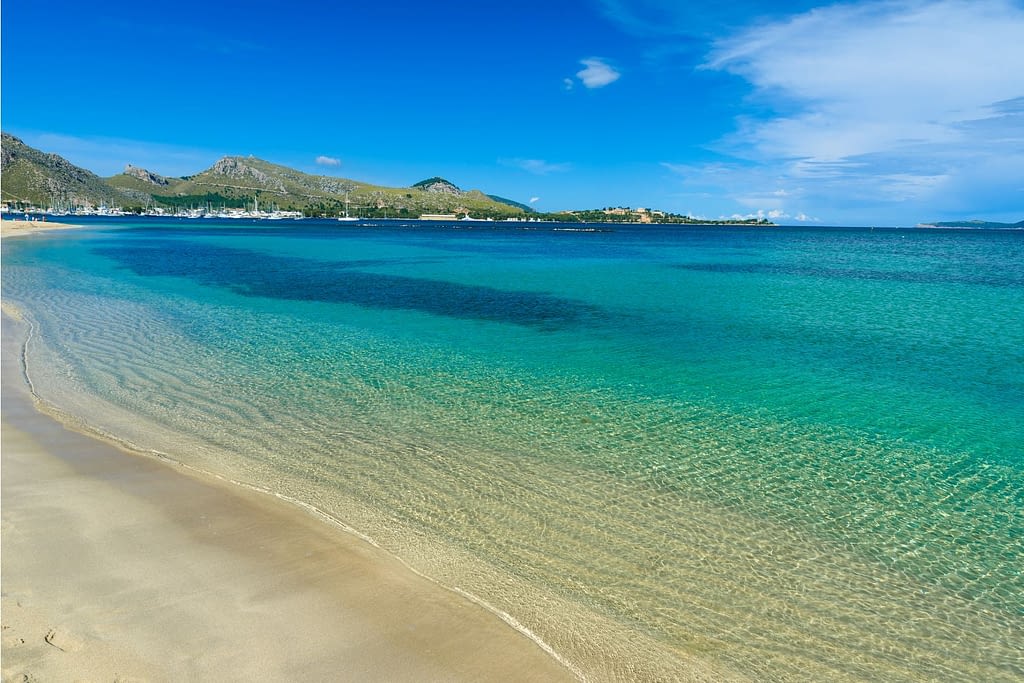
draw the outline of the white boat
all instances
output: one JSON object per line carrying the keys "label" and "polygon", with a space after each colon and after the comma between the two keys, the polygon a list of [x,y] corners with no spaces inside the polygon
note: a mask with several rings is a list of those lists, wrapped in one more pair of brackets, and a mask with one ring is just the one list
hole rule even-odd
{"label": "white boat", "polygon": [[350,217],[348,207],[349,209],[349,202],[348,195],[346,192],[345,207],[345,212],[344,216],[336,218],[339,221],[345,221],[349,222],[361,220],[357,217]]}

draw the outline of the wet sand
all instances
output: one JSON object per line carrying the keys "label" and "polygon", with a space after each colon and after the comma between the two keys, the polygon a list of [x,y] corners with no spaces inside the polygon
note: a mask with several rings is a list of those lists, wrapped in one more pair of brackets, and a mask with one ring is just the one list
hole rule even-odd
{"label": "wet sand", "polygon": [[574,676],[541,647],[481,607],[416,574],[390,555],[286,502],[214,480],[201,479],[158,460],[122,451],[114,445],[68,429],[35,408],[22,372],[19,352],[26,325],[3,315],[2,494],[2,680],[184,681],[192,680],[574,681]]}

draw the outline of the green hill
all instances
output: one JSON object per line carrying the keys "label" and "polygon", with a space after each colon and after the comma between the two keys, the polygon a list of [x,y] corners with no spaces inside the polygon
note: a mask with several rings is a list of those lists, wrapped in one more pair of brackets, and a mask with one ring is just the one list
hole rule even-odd
{"label": "green hill", "polygon": [[536,212],[533,208],[526,204],[521,203],[495,195],[489,193],[488,197],[494,201],[521,209],[525,212],[530,213]]}

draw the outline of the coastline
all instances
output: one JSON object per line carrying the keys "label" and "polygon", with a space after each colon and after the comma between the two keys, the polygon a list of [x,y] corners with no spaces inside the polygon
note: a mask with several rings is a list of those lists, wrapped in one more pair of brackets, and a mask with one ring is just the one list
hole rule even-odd
{"label": "coastline", "polygon": [[6,219],[0,222],[0,237],[5,238],[13,237],[54,230],[59,230],[83,227],[79,225],[40,220]]}
{"label": "coastline", "polygon": [[[670,230],[649,237],[634,229],[593,239],[548,232],[475,236],[451,225],[427,232],[402,227],[339,235],[321,225],[237,230],[168,221],[124,230],[82,218],[86,228],[4,242],[4,307],[31,324],[22,365],[39,409],[71,428],[158,463],[303,511],[334,532],[344,529],[501,618],[593,680],[838,680],[1005,679],[1020,670],[1017,557],[1024,557],[1023,533],[1012,517],[1023,482],[1005,459],[1024,438],[1015,410],[994,410],[1023,376],[1005,363],[1024,343],[1002,320],[1024,316],[1012,286],[1023,276],[1004,235],[994,234],[964,243],[942,235],[919,235],[909,250],[877,248],[905,244],[898,232],[784,230],[782,234]],[[522,292],[552,292],[541,309],[565,325],[521,326]],[[413,276],[422,293],[453,302],[438,316],[386,276]],[[840,348],[889,381],[883,386],[854,367],[818,365]],[[970,367],[948,338],[991,351]],[[716,300],[664,300],[661,292],[720,291]],[[970,274],[944,267],[967,253],[979,264]],[[958,312],[935,329],[923,313]],[[374,290],[372,300],[346,298],[356,286]],[[921,309],[888,305],[902,296],[923,304]],[[813,271],[800,266],[810,253],[822,255]],[[946,258],[920,263],[921,248]],[[898,343],[910,334],[923,345],[910,349]],[[455,290],[432,290],[437,280],[458,284]],[[679,358],[680,343],[701,353]],[[840,331],[856,343],[835,345]]]}
{"label": "coastline", "polygon": [[261,494],[189,474],[155,460],[127,453],[108,443],[71,430],[36,409],[23,374],[20,351],[28,325],[3,314],[3,509],[3,679],[32,676],[45,680],[62,678],[176,680],[364,679],[383,680],[575,680],[574,675],[532,641],[483,608],[417,574],[390,555],[313,517],[309,513]]}

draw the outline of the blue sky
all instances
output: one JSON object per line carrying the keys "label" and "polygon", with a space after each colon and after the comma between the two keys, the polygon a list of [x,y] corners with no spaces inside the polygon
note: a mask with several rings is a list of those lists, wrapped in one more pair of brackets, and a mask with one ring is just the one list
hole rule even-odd
{"label": "blue sky", "polygon": [[30,144],[108,176],[130,163],[170,176],[199,172],[226,154],[252,155],[312,172],[401,187],[435,175],[549,211],[622,205],[651,207],[708,218],[763,215],[782,223],[909,225],[925,220],[976,218],[1017,221],[1024,217],[1024,0],[878,0],[839,3],[758,1],[580,0],[497,2],[262,2],[90,3],[43,0],[5,0],[2,9],[2,127]]}

